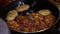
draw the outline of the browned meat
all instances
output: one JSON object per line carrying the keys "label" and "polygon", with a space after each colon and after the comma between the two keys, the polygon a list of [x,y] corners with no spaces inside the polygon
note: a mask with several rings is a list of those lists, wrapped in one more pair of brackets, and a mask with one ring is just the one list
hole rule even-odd
{"label": "browned meat", "polygon": [[21,29],[21,25],[14,21],[7,21],[7,23],[10,29],[16,31],[20,32],[18,31]]}
{"label": "browned meat", "polygon": [[55,21],[55,17],[52,15],[48,15],[44,17],[44,22],[47,24],[45,25],[52,26]]}
{"label": "browned meat", "polygon": [[37,13],[32,13],[28,16],[30,17],[24,16],[19,16],[14,20],[16,21],[8,21],[7,23],[10,29],[20,32],[34,32],[42,30],[49,28],[53,25],[55,21],[55,17],[53,15],[49,15],[43,16],[41,14]]}
{"label": "browned meat", "polygon": [[19,16],[18,18],[17,16],[16,22],[20,23],[21,24],[25,27],[26,27],[30,26],[30,22],[29,18],[28,18],[25,16]]}
{"label": "browned meat", "polygon": [[31,20],[39,20],[37,19],[43,20],[43,16],[38,13],[31,13],[29,16]]}

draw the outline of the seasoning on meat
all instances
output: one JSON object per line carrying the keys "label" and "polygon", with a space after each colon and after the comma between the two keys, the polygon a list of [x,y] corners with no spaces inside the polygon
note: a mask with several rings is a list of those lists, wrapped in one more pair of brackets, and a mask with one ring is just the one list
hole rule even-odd
{"label": "seasoning on meat", "polygon": [[50,27],[52,26],[55,21],[55,17],[52,15],[48,15],[44,17],[44,21],[46,24],[47,25]]}
{"label": "seasoning on meat", "polygon": [[39,20],[37,19],[43,20],[43,16],[41,14],[37,13],[32,13],[29,15],[30,19],[35,20]]}
{"label": "seasoning on meat", "polygon": [[7,23],[10,29],[16,31],[18,31],[19,32],[21,28],[21,24],[19,24],[15,21],[7,21]]}

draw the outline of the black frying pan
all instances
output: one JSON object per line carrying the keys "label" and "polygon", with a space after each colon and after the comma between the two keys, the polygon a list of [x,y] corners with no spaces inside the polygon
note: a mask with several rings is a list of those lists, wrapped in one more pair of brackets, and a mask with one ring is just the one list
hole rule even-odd
{"label": "black frying pan", "polygon": [[[23,13],[23,15],[26,15],[26,12],[30,12],[30,10],[34,10],[35,12],[42,9],[49,9],[55,17],[56,19],[54,26],[56,24],[59,19],[59,11],[55,5],[48,1],[38,0],[16,0],[16,1],[9,3],[2,8],[0,12],[0,16],[4,21],[6,16],[6,15],[8,12],[9,11],[16,8],[16,6],[20,5],[20,1],[22,5],[23,3],[26,4],[30,5],[30,9],[25,12],[22,12],[18,14],[21,15]],[[38,31],[41,32],[43,31]],[[53,26],[52,25],[52,27],[53,27]],[[44,31],[45,31],[45,30],[44,29]]]}

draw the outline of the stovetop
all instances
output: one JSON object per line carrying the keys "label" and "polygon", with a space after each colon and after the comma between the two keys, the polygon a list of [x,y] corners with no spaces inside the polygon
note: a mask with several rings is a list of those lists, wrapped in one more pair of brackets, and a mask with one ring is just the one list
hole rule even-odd
{"label": "stovetop", "polygon": [[[37,34],[60,34],[60,29],[59,31],[60,25],[60,21],[59,19],[58,23],[54,24],[56,25],[54,26],[50,29],[45,31],[36,33]],[[12,31],[11,30],[11,34],[24,34],[24,33],[19,33]],[[27,33],[25,33],[25,34],[28,34]],[[30,34],[32,33],[28,33],[29,34]],[[35,34],[34,32],[33,34]]]}

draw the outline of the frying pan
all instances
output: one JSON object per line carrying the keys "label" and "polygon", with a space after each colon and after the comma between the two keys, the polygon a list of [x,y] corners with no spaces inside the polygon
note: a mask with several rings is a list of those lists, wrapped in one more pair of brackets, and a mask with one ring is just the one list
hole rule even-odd
{"label": "frying pan", "polygon": [[[59,18],[59,11],[56,6],[52,3],[48,1],[42,0],[17,0],[13,2],[7,4],[3,7],[2,8],[0,12],[0,16],[4,21],[8,12],[9,11],[16,8],[16,6],[23,4],[27,4],[30,5],[30,9],[26,11],[22,12],[19,13],[20,16],[23,12],[23,15],[26,15],[26,12],[30,12],[30,10],[34,10],[35,12],[39,10],[45,9],[49,9],[55,17],[56,19],[56,21],[55,21],[53,26],[51,28],[58,22]],[[25,33],[36,33],[34,32],[22,32]],[[40,31],[37,32],[39,32],[46,31],[44,30]],[[46,30],[48,30],[47,28]],[[13,30],[12,29],[12,31],[13,31]]]}

